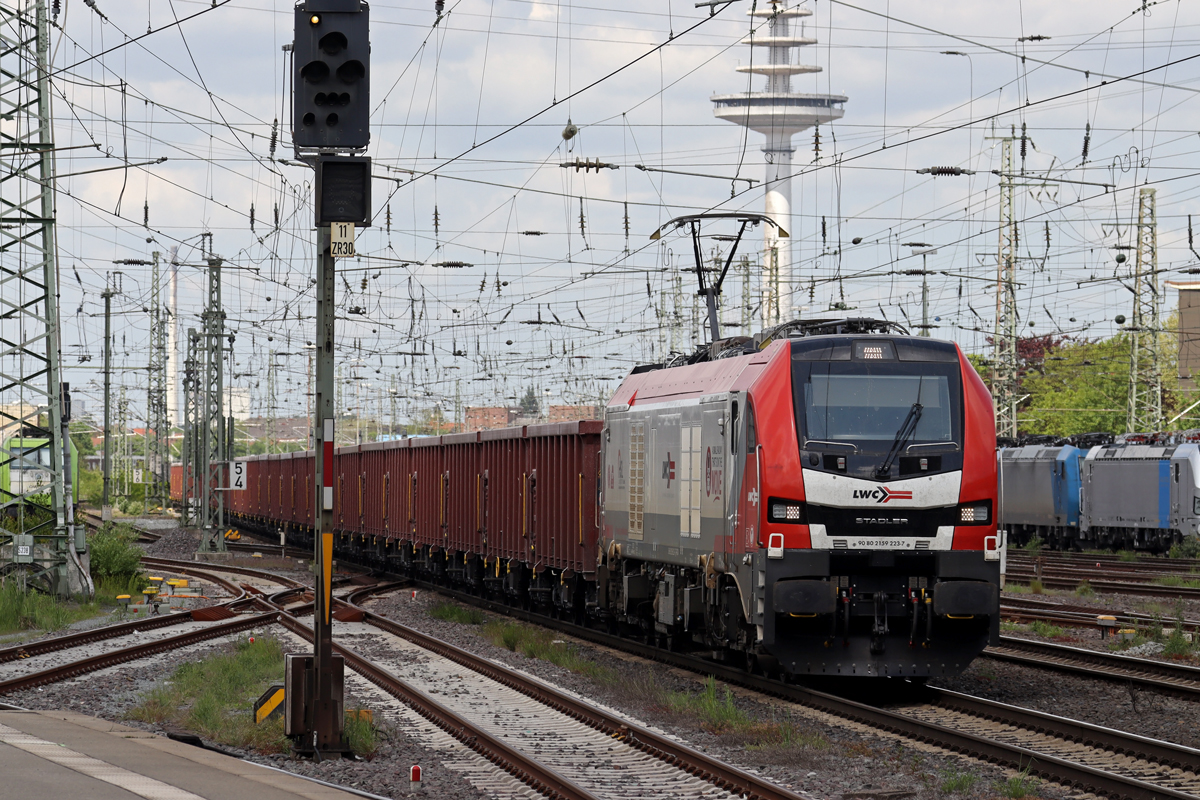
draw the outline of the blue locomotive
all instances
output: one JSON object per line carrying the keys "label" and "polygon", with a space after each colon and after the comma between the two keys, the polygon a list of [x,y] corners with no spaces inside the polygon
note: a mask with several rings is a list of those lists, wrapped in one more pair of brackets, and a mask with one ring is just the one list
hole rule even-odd
{"label": "blue locomotive", "polygon": [[1009,447],[999,449],[1000,523],[1012,544],[1021,545],[1037,536],[1055,549],[1122,549],[1163,552],[1200,532],[1200,446],[1193,442],[1130,437],[1088,448],[1068,444]]}

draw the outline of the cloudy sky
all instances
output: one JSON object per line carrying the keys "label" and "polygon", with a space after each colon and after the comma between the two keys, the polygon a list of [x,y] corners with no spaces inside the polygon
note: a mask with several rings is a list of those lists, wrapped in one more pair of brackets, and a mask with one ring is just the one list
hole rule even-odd
{"label": "cloudy sky", "polygon": [[[763,178],[762,136],[713,118],[711,95],[763,88],[735,67],[749,62],[750,3],[740,0],[710,13],[691,1],[449,0],[439,21],[432,3],[377,1],[371,7],[374,226],[358,235],[359,258],[345,261],[338,295],[344,410],[389,415],[384,393],[397,388],[402,417],[433,406],[504,404],[532,387],[555,402],[601,402],[631,365],[692,348],[699,330],[689,241],[648,236],[673,216],[711,210],[760,210]],[[994,321],[1000,137],[1025,130],[1024,156],[1018,142],[1019,301],[1024,332],[1109,336],[1132,303],[1116,248],[1133,243],[1140,188],[1156,189],[1160,268],[1173,280],[1198,261],[1189,249],[1188,214],[1198,215],[1200,8],[1180,2],[932,3],[810,0],[806,32],[819,41],[795,56],[823,71],[793,79],[794,91],[846,94],[845,117],[821,129],[818,155],[811,129],[794,137],[793,219],[794,302],[805,316],[824,316],[835,302],[894,320],[920,322],[920,262],[905,242],[937,245],[927,263],[936,333],[981,354]],[[107,279],[117,283],[117,363],[143,367],[148,357],[149,267],[113,264],[177,251],[181,327],[199,327],[202,292],[201,233],[226,262],[224,294],[229,326],[236,331],[233,384],[248,390],[254,412],[304,413],[306,344],[313,326],[311,171],[291,162],[286,44],[292,40],[293,2],[271,0],[63,0],[53,45],[64,365],[94,411],[102,354],[102,291]],[[728,278],[723,317],[731,324],[758,318],[758,275],[754,268]],[[120,372],[137,416],[144,403],[144,375]],[[934,178],[916,171],[929,166],[962,166],[976,174]],[[617,167],[584,173],[559,165],[591,158]],[[739,251],[757,265],[762,241],[757,232]],[[271,351],[276,351],[275,394],[266,392]],[[1176,292],[1164,290],[1163,310],[1175,307]],[[561,134],[569,120],[580,130],[569,142]]]}

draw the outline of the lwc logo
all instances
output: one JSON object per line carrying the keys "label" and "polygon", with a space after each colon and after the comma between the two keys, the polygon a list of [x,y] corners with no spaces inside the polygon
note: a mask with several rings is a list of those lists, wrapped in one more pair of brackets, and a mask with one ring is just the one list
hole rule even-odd
{"label": "lwc logo", "polygon": [[892,490],[885,486],[872,489],[857,489],[853,490],[853,499],[873,499],[880,504],[885,504],[892,500],[913,500],[913,492],[910,490]]}

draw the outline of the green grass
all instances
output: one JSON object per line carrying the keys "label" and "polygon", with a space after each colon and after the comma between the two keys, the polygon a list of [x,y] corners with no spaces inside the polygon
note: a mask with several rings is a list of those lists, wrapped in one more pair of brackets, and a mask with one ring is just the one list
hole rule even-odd
{"label": "green grass", "polygon": [[1125,562],[1129,563],[1138,561],[1138,554],[1133,551],[1121,550],[1118,554],[1118,558],[1120,562]]}
{"label": "green grass", "polygon": [[1045,545],[1045,541],[1038,536],[1034,536],[1025,544],[1020,548],[1026,551],[1036,553],[1043,549]]}
{"label": "green grass", "polygon": [[284,657],[282,645],[276,638],[258,637],[253,644],[243,638],[216,654],[202,660],[181,665],[166,683],[151,690],[142,703],[127,713],[128,718],[150,723],[176,725],[217,743],[238,747],[249,747],[264,752],[286,752],[289,744],[283,733],[282,719],[277,718],[256,726],[251,713],[254,700],[273,682],[282,682],[284,675]]}
{"label": "green grass", "polygon": [[15,581],[9,581],[0,586],[0,634],[28,631],[57,631],[75,622],[101,615],[106,611],[96,602],[65,601],[31,590],[23,590]]}
{"label": "green grass", "polygon": [[719,687],[711,675],[698,692],[663,691],[654,685],[650,692],[657,695],[658,702],[673,714],[693,719],[706,731],[738,742],[750,750],[826,749],[829,745],[828,741],[818,733],[803,730],[795,725],[790,718],[767,721],[757,720],[736,705],[733,695],[727,686]]}
{"label": "green grass", "polygon": [[997,785],[997,791],[1004,797],[1019,800],[1028,796],[1037,794],[1036,789],[1038,781],[1029,774],[1027,769],[1016,775],[1010,777]]}
{"label": "green grass", "polygon": [[1184,633],[1178,625],[1166,639],[1165,648],[1161,654],[1167,657],[1185,657],[1191,655],[1192,651],[1192,643],[1185,638]]}
{"label": "green grass", "polygon": [[1006,620],[1002,620],[1000,626],[1001,632],[1016,632],[1024,630],[1024,626],[1018,623]]}
{"label": "green grass", "polygon": [[973,774],[959,771],[952,767],[941,772],[940,790],[944,793],[963,793],[970,792],[979,781],[979,777]]}
{"label": "green grass", "polygon": [[472,625],[481,625],[487,621],[488,617],[484,612],[476,608],[465,606],[450,602],[441,602],[428,609],[428,615],[440,620]]}
{"label": "green grass", "polygon": [[1030,580],[1029,585],[1029,589],[1032,594],[1040,595],[1045,593],[1044,587],[1042,581],[1035,578]]}
{"label": "green grass", "polygon": [[1196,558],[1200,557],[1200,538],[1192,536],[1184,539],[1182,543],[1173,544],[1170,549],[1168,555],[1169,558]]}
{"label": "green grass", "polygon": [[482,632],[484,637],[496,645],[532,658],[547,661],[575,673],[586,675],[602,682],[610,683],[616,680],[616,675],[610,670],[581,655],[576,646],[554,639],[554,632],[503,620],[494,620],[483,625]]}
{"label": "green grass", "polygon": [[1047,638],[1054,638],[1064,636],[1065,632],[1064,628],[1038,620],[1030,623],[1030,630],[1037,635]]}
{"label": "green grass", "polygon": [[344,733],[351,748],[357,755],[368,759],[373,756],[378,747],[379,733],[373,722],[372,716],[361,707],[347,710],[345,716]]}
{"label": "green grass", "polygon": [[1093,597],[1096,593],[1089,581],[1085,579],[1076,587],[1075,592],[1076,596],[1083,597]]}
{"label": "green grass", "polygon": [[1182,577],[1178,575],[1169,575],[1152,579],[1152,583],[1174,587],[1200,588],[1200,579],[1190,579]]}

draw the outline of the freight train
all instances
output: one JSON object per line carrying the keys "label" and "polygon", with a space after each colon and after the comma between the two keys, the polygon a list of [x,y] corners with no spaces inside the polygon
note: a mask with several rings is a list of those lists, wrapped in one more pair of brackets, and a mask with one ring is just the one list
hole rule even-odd
{"label": "freight train", "polygon": [[[995,521],[997,479],[992,404],[986,388],[956,344],[908,335],[889,324],[865,319],[784,325],[756,337],[722,340],[674,363],[636,367],[622,382],[599,421],[536,425],[344,447],[336,451],[335,513],[339,556],[453,585],[484,596],[576,619],[669,647],[696,649],[770,675],[925,677],[960,673],[998,633],[1001,546]],[[227,493],[227,506],[242,525],[285,531],[290,541],[311,539],[314,467],[311,453],[250,457],[245,491]]]}
{"label": "freight train", "polygon": [[1200,447],[1193,432],[1160,436],[1130,435],[1089,447],[1078,447],[1068,443],[1002,448],[998,451],[1000,478],[1000,523],[1014,545],[1026,544],[1036,537],[1054,549],[1126,549],[1161,553],[1200,533]]}

